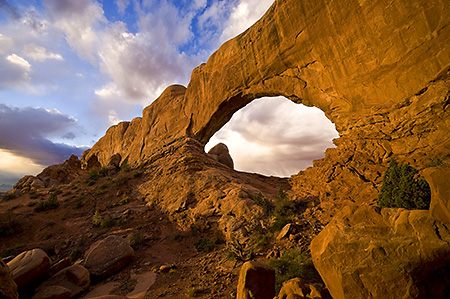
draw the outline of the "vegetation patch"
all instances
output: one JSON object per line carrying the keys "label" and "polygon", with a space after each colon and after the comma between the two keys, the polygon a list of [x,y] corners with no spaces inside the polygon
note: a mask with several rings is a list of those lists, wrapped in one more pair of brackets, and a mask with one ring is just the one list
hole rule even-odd
{"label": "vegetation patch", "polygon": [[57,198],[57,194],[56,193],[52,193],[49,198],[45,201],[44,202],[40,202],[35,206],[34,211],[36,212],[40,212],[55,209],[59,207],[60,205],[60,204]]}
{"label": "vegetation patch", "polygon": [[276,293],[278,293],[281,288],[283,282],[297,277],[305,280],[312,283],[317,283],[322,282],[320,276],[315,268],[309,255],[307,252],[301,252],[295,249],[290,249],[283,254],[280,258],[270,259],[268,263],[275,271],[276,275]]}
{"label": "vegetation patch", "polygon": [[426,180],[418,176],[418,171],[408,164],[397,164],[396,160],[392,159],[389,166],[384,175],[381,190],[377,202],[380,207],[387,207],[411,209],[428,209],[431,201],[431,193],[430,188]]}
{"label": "vegetation patch", "polygon": [[214,244],[215,243],[208,239],[202,238],[195,242],[194,245],[198,252],[205,252],[207,253],[213,251],[215,246]]}
{"label": "vegetation patch", "polygon": [[0,214],[0,237],[5,237],[12,236],[18,233],[21,229],[21,225],[19,221],[15,218],[13,213],[9,212],[9,213]]}

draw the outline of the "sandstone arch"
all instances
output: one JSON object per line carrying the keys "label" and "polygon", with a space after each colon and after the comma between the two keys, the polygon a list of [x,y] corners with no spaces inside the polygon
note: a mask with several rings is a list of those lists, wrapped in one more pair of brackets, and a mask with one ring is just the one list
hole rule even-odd
{"label": "sandstone arch", "polygon": [[400,160],[408,160],[420,169],[430,155],[442,155],[450,146],[449,114],[450,24],[450,3],[445,0],[408,0],[371,2],[358,0],[344,1],[313,1],[277,0],[264,16],[247,31],[227,42],[202,65],[194,69],[187,89],[181,86],[169,86],[152,105],[144,109],[142,118],[112,127],[84,158],[87,162],[93,155],[105,166],[111,156],[118,153],[132,165],[148,163],[162,156],[184,138],[192,138],[204,145],[217,130],[228,121],[233,113],[254,99],[265,96],[281,95],[295,102],[320,108],[335,125],[341,137],[337,142],[338,148],[328,150],[325,160],[316,162],[315,167],[299,174],[292,182],[296,190],[306,190],[320,196],[366,202],[374,199],[381,175],[389,158],[394,154]]}

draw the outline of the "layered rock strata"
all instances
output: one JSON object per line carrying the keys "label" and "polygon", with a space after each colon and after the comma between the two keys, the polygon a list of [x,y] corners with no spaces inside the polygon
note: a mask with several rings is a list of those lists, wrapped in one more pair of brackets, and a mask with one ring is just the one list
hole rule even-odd
{"label": "layered rock strata", "polygon": [[445,224],[429,218],[428,211],[421,210],[411,211],[400,209],[365,206],[361,207],[347,207],[328,224],[311,243],[311,252],[314,264],[324,281],[333,298],[442,298],[448,295],[450,283],[450,231]]}
{"label": "layered rock strata", "polygon": [[98,165],[106,166],[114,155],[119,154],[122,160],[133,166],[151,163],[180,139],[192,138],[204,145],[214,133],[228,121],[234,113],[254,99],[264,96],[282,95],[297,103],[318,107],[335,123],[341,137],[336,141],[337,149],[329,150],[324,160],[315,163],[315,167],[299,174],[292,181],[297,192],[312,192],[324,198],[336,198],[349,201],[369,201],[375,198],[382,173],[391,155],[410,162],[421,169],[426,163],[427,159],[442,155],[450,145],[448,73],[450,62],[450,2],[444,0],[428,1],[379,1],[375,3],[364,1],[276,1],[263,18],[244,33],[227,42],[203,64],[194,70],[188,87],[169,86],[152,105],[144,109],[142,117],[111,127],[106,134],[81,160],[84,168]]}

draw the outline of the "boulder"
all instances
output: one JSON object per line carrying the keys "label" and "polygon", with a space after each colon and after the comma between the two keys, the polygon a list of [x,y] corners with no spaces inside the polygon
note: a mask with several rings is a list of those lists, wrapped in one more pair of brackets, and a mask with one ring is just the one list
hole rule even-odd
{"label": "boulder", "polygon": [[86,251],[84,265],[89,271],[92,276],[96,278],[105,278],[124,267],[129,262],[130,262],[134,255],[134,251],[127,241],[118,236],[112,235],[93,244],[87,252]]}
{"label": "boulder", "polygon": [[431,193],[431,201],[429,210],[431,217],[437,220],[450,224],[450,167],[446,166],[441,166],[437,167],[434,167],[423,170],[422,173],[425,178],[430,185]]}
{"label": "boulder", "polygon": [[[60,271],[53,276],[42,284],[37,288],[36,293],[33,299],[37,299],[52,298],[58,294],[58,296],[66,296],[67,291],[63,290],[62,288],[69,290],[68,298],[72,298],[75,297],[87,289],[90,285],[90,277],[89,272],[86,268],[79,264],[75,264]],[[55,286],[60,287],[60,288],[55,288]]]}
{"label": "boulder", "polygon": [[287,238],[289,238],[290,235],[295,234],[298,232],[298,227],[297,225],[293,223],[288,223],[290,224],[286,224],[280,232],[277,237],[277,240],[281,240]]}
{"label": "boulder", "polygon": [[5,265],[3,261],[0,259],[0,298],[5,299],[17,299],[18,297],[17,286],[13,279],[13,278],[9,269],[7,265]]}
{"label": "boulder", "polygon": [[266,265],[259,262],[253,261],[249,261],[244,263],[240,271],[240,272],[237,290],[237,299],[251,299],[255,298],[262,299],[272,299],[275,295],[275,271],[270,267]]}
{"label": "boulder", "polygon": [[48,271],[52,262],[45,252],[41,249],[34,249],[32,250],[23,252],[17,256],[12,260],[8,262],[8,266],[17,285],[19,291],[23,290],[36,284],[42,280],[48,275]]}
{"label": "boulder", "polygon": [[38,289],[34,295],[33,295],[32,299],[67,299],[71,298],[71,290],[61,286],[57,285],[53,285],[49,286],[46,286],[48,287]]}
{"label": "boulder", "polygon": [[67,257],[55,263],[50,267],[49,271],[49,275],[52,276],[64,269],[72,265],[72,259],[69,257]]}
{"label": "boulder", "polygon": [[333,298],[444,298],[450,293],[450,229],[444,224],[430,218],[427,210],[409,210],[389,208],[380,208],[372,206],[348,206],[341,211],[312,241],[310,248],[314,265],[324,281]]}
{"label": "boulder", "polygon": [[227,166],[232,169],[234,169],[234,163],[232,158],[226,145],[222,143],[219,143],[213,147],[208,151],[208,155],[212,158],[221,163]]}
{"label": "boulder", "polygon": [[283,283],[282,287],[278,296],[276,299],[297,299],[295,298],[301,299],[305,298],[312,299],[332,299],[327,289],[323,285],[315,283],[316,284],[312,284],[307,281],[300,278],[294,278]]}

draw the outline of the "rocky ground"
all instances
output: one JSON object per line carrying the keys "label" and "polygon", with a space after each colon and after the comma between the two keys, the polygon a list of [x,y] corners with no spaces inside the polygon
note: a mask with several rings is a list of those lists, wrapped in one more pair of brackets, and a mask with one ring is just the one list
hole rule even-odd
{"label": "rocky ground", "polygon": [[[258,259],[266,262],[271,258],[279,257],[283,252],[291,248],[306,252],[311,239],[323,226],[316,219],[307,217],[315,208],[315,198],[306,198],[302,207],[305,218],[297,216],[288,219],[296,223],[277,240],[281,228],[250,231],[243,239],[228,239],[214,222],[214,217],[193,223],[187,227],[178,212],[162,211],[158,204],[149,202],[140,190],[143,183],[152,180],[150,170],[145,168],[133,169],[123,168],[104,168],[88,171],[80,171],[71,182],[52,186],[12,192],[0,202],[2,232],[0,246],[0,252],[5,262],[24,251],[36,248],[42,248],[54,263],[71,256],[72,263],[82,263],[86,253],[92,244],[110,235],[118,236],[128,241],[134,249],[134,257],[128,265],[109,277],[91,281],[90,287],[81,294],[82,298],[90,298],[108,294],[124,296],[131,293],[145,281],[145,291],[139,295],[149,298],[183,298],[188,297],[211,298],[235,298],[240,267],[247,259]],[[275,191],[281,179],[258,176],[260,181],[276,182]],[[259,220],[269,225],[269,216],[265,214]],[[57,178],[55,172],[47,171],[48,177]],[[236,177],[248,175],[233,171]]]}

